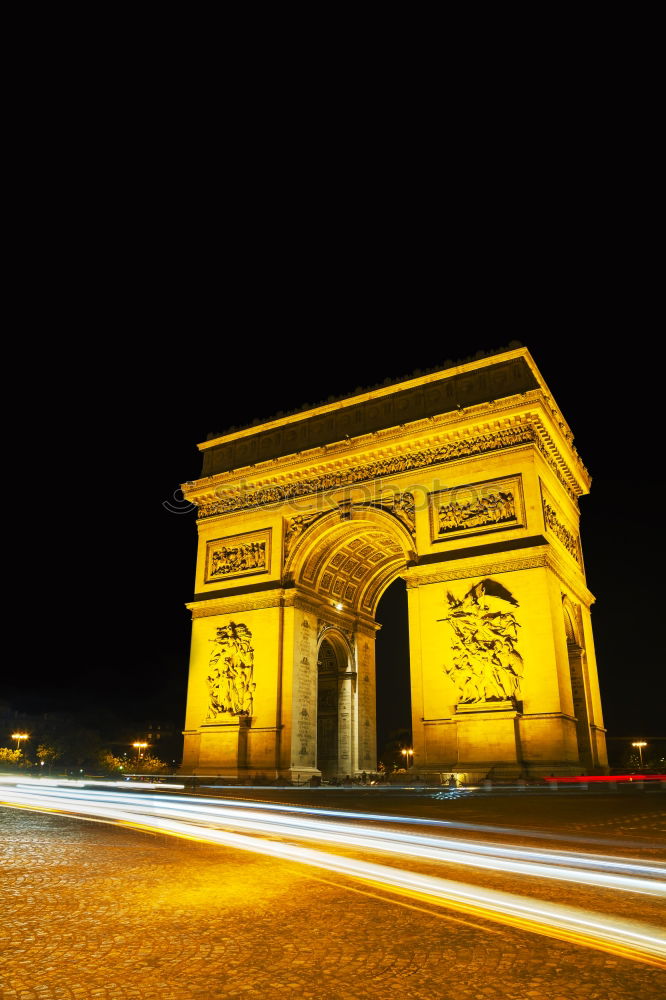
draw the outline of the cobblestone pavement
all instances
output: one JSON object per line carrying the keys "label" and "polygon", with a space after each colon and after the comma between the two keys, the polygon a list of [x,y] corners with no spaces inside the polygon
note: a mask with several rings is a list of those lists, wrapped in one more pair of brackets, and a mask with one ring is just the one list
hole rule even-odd
{"label": "cobblestone pavement", "polygon": [[666,973],[600,952],[417,904],[401,904],[392,897],[331,875],[320,876],[303,867],[244,853],[134,832],[102,824],[20,810],[0,809],[0,825],[4,906],[1,926],[0,999],[5,1000],[206,1000],[260,997],[264,1000],[394,1000],[629,1000],[662,1000],[666,994]]}

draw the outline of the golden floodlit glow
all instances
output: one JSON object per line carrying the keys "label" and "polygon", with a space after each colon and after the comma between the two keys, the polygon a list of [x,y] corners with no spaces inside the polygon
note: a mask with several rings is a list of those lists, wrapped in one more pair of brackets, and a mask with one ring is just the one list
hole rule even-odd
{"label": "golden floodlit glow", "polygon": [[413,746],[412,773],[446,783],[455,775],[463,782],[603,773],[608,765],[590,612],[594,598],[586,584],[579,528],[579,500],[589,492],[590,477],[573,444],[573,435],[528,350],[521,348],[323,404],[210,439],[199,446],[205,463],[201,479],[183,485],[184,497],[198,508],[198,552],[192,611],[193,623],[183,764],[187,773],[337,780],[377,770],[376,695],[384,667],[375,668],[376,609],[383,592],[400,576],[407,583]]}

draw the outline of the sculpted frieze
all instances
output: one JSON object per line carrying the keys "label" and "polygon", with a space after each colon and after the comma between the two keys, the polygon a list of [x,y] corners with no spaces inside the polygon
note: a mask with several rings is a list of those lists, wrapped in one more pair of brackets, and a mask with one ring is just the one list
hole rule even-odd
{"label": "sculpted frieze", "polygon": [[311,524],[326,513],[325,511],[319,511],[314,513],[297,515],[289,519],[285,535],[284,550],[285,548],[285,559],[288,557],[298,540]]}
{"label": "sculpted frieze", "polygon": [[216,638],[209,641],[214,645],[209,662],[210,673],[207,678],[209,697],[207,720],[214,720],[225,714],[236,716],[252,716],[253,696],[256,686],[253,680],[254,658],[254,650],[251,645],[252,634],[245,624],[232,622],[227,625],[216,629]]}
{"label": "sculpted frieze", "polygon": [[439,491],[430,495],[431,528],[433,541],[443,540],[448,538],[522,526],[524,522],[524,508],[520,475],[509,478],[461,486]]}
{"label": "sculpted frieze", "polygon": [[206,545],[205,583],[216,583],[224,579],[266,572],[270,569],[270,549],[271,529],[266,529],[259,532],[252,532],[208,541]]}
{"label": "sculpted frieze", "polygon": [[547,530],[551,531],[559,540],[572,557],[580,564],[580,548],[577,536],[572,533],[563,523],[556,510],[544,497],[542,497],[543,505],[544,518]]}
{"label": "sculpted frieze", "polygon": [[449,625],[452,633],[450,644],[450,657],[445,667],[445,671],[458,692],[460,704],[473,704],[499,702],[518,699],[524,670],[523,658],[517,648],[519,639],[518,632],[520,625],[512,609],[519,603],[501,583],[491,579],[485,579],[471,587],[460,600],[451,593],[447,594],[449,613],[442,621]]}
{"label": "sculpted frieze", "polygon": [[[265,487],[257,490],[231,494],[200,506],[198,516],[203,518],[273,503],[283,502],[372,479],[386,477],[407,471],[505,448],[535,442],[538,434],[532,425],[518,425],[471,437],[462,437],[436,447],[380,459],[351,468],[341,469],[296,482]],[[403,514],[408,517],[407,512],[403,510]]]}
{"label": "sculpted frieze", "polygon": [[413,537],[416,533],[415,520],[415,506],[414,495],[410,492],[406,491],[401,493],[396,493],[392,499],[385,499],[363,503],[351,503],[351,509],[359,509],[365,507],[369,507],[389,512],[401,522]]}

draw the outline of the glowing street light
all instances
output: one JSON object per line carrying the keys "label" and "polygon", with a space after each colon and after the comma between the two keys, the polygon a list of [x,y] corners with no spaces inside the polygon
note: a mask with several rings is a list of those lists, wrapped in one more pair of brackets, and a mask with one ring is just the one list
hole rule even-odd
{"label": "glowing street light", "polygon": [[16,732],[17,733],[13,733],[11,738],[17,740],[17,751],[20,750],[20,744],[22,740],[26,740],[29,738],[29,734]]}
{"label": "glowing street light", "polygon": [[643,766],[642,754],[643,748],[647,746],[647,741],[635,741],[637,742],[632,742],[631,746],[639,749],[640,761],[640,770]]}
{"label": "glowing street light", "polygon": [[408,769],[411,765],[414,752],[413,749],[402,749],[401,752],[405,759],[405,764]]}
{"label": "glowing street light", "polygon": [[142,751],[150,745],[146,742],[137,741],[132,744],[138,751],[138,758],[141,759],[142,757]]}

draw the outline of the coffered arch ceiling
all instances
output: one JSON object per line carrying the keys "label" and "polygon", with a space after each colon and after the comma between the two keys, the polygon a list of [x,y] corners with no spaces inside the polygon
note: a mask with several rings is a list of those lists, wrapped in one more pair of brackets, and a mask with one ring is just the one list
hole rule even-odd
{"label": "coffered arch ceiling", "polygon": [[414,557],[410,547],[411,540],[405,530],[388,514],[369,515],[356,517],[341,521],[338,514],[325,516],[306,531],[289,563],[294,583],[316,593],[321,598],[334,604],[339,603],[348,609],[374,617],[376,606],[382,593]]}

